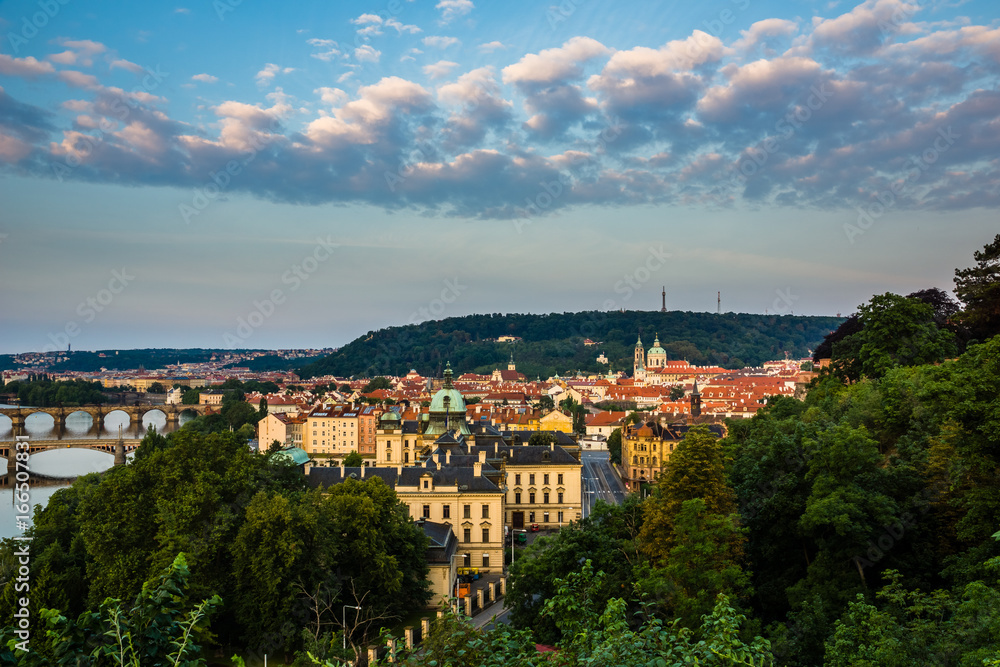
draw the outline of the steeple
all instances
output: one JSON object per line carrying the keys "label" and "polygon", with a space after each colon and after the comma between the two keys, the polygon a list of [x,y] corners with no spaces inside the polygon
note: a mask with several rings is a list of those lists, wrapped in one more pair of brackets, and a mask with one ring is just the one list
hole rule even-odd
{"label": "steeple", "polygon": [[701,398],[696,379],[695,379],[692,393],[690,397],[691,413],[692,419],[701,415]]}
{"label": "steeple", "polygon": [[666,312],[665,297],[665,285],[663,286],[662,297],[662,303],[661,312]]}
{"label": "steeple", "polygon": [[446,367],[444,371],[444,378],[443,389],[453,389],[452,376],[453,378],[453,372],[450,366],[450,361],[446,362]]}

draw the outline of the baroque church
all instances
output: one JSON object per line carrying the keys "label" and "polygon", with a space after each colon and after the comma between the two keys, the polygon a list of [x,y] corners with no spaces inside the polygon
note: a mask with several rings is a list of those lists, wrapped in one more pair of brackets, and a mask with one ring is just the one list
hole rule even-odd
{"label": "baroque church", "polygon": [[633,373],[633,378],[638,381],[645,381],[647,369],[665,368],[667,359],[666,351],[661,346],[657,334],[655,338],[653,346],[646,352],[643,347],[641,336],[638,337],[635,349]]}

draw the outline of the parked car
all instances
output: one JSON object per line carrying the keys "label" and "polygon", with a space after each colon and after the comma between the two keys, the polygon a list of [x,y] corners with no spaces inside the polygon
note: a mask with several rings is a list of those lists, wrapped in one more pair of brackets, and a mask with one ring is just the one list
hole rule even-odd
{"label": "parked car", "polygon": [[527,544],[527,532],[523,530],[517,530],[514,534],[514,538],[517,543],[522,544]]}
{"label": "parked car", "polygon": [[538,532],[540,529],[539,524],[535,523],[532,523],[530,527],[531,532]]}

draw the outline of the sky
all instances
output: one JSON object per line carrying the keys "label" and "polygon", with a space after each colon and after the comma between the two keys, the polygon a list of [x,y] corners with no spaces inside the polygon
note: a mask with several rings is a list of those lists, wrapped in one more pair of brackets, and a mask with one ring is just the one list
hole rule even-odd
{"label": "sky", "polygon": [[338,346],[383,327],[475,313],[659,310],[664,288],[668,310],[716,311],[753,313],[847,315],[874,294],[953,286],[954,269],[973,265],[972,254],[1000,232],[1000,6],[990,0],[870,0],[865,2],[729,0],[682,2],[399,0],[372,2],[84,2],[80,0],[0,0],[0,353],[150,347],[290,348]]}

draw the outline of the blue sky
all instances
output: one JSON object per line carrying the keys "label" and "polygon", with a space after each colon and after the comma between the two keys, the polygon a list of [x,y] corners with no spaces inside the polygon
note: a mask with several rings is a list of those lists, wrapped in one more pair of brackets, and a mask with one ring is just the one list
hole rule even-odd
{"label": "blue sky", "polygon": [[1000,193],[1000,12],[992,2],[761,2],[757,0],[687,3],[565,0],[559,4],[462,0],[268,4],[222,0],[183,4],[38,0],[0,2],[0,352],[127,347],[331,347],[383,326],[477,312],[555,312],[605,308],[657,309],[664,284],[670,309],[713,310],[720,290],[725,311],[847,315],[874,293],[952,286],[953,272],[996,234]]}

